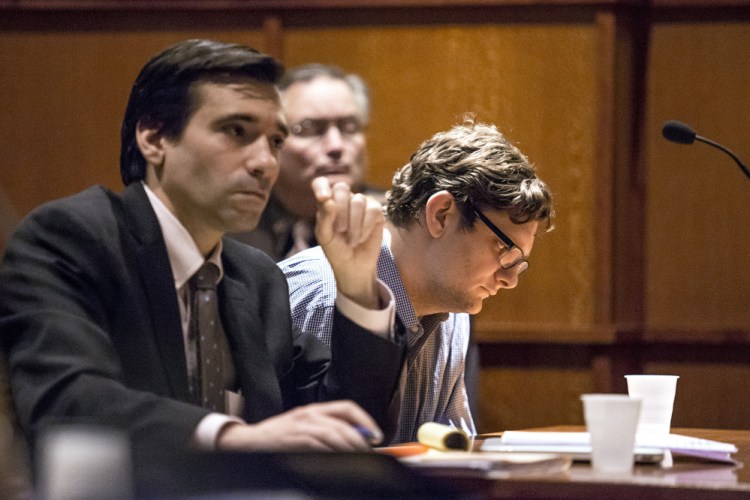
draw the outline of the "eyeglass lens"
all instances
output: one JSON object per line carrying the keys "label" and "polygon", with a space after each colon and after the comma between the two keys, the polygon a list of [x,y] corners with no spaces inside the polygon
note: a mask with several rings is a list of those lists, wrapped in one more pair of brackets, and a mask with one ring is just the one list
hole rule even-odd
{"label": "eyeglass lens", "polygon": [[500,256],[500,264],[503,269],[510,269],[518,265],[518,272],[520,273],[524,271],[528,268],[528,262],[524,260],[524,256],[520,248],[516,247],[509,248],[504,247]]}
{"label": "eyeglass lens", "polygon": [[520,274],[528,269],[529,265],[522,250],[480,211],[474,208],[473,209],[474,212],[481,221],[501,240],[497,243],[500,249],[500,264],[503,269],[510,269],[517,266],[517,272]]}
{"label": "eyeglass lens", "polygon": [[358,118],[353,116],[349,116],[334,120],[320,119],[306,119],[290,127],[291,134],[301,137],[316,138],[324,136],[328,131],[331,126],[335,126],[342,135],[351,135],[359,133],[363,130],[363,126]]}

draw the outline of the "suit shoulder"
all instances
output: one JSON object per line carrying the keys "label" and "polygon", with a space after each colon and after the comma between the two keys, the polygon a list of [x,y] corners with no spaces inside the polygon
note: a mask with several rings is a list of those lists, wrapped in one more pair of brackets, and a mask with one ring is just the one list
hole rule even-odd
{"label": "suit shoulder", "polygon": [[65,213],[87,215],[97,215],[91,213],[91,209],[100,209],[105,206],[111,204],[118,195],[103,186],[95,185],[75,194],[46,202],[38,206],[29,213],[29,216],[36,216],[45,215],[49,213]]}
{"label": "suit shoulder", "polygon": [[21,226],[38,224],[43,225],[51,224],[59,226],[65,223],[71,223],[91,228],[99,225],[107,219],[106,215],[114,211],[114,206],[117,202],[117,195],[102,186],[92,186],[85,190],[72,195],[47,202],[35,208],[23,220]]}
{"label": "suit shoulder", "polygon": [[275,262],[264,252],[258,249],[234,239],[225,237],[222,241],[223,247],[224,264],[227,269],[236,269],[241,272],[254,274],[260,276],[278,278],[283,279],[283,274]]}

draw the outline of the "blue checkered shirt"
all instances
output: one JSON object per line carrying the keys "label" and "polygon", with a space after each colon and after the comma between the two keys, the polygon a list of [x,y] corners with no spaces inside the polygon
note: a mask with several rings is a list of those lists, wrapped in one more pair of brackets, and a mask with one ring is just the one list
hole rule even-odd
{"label": "blue checkered shirt", "polygon": [[[378,261],[378,278],[390,287],[395,297],[397,315],[407,330],[408,342],[407,360],[401,373],[397,395],[400,405],[396,428],[391,444],[416,441],[418,427],[424,422],[437,422],[463,429],[470,435],[476,434],[469,406],[464,380],[465,361],[469,343],[470,323],[469,315],[464,313],[437,314],[418,318],[408,298],[401,278],[390,250],[384,241]],[[330,347],[336,288],[333,272],[320,247],[313,247],[279,263],[288,281],[293,322],[298,329],[314,334]]]}

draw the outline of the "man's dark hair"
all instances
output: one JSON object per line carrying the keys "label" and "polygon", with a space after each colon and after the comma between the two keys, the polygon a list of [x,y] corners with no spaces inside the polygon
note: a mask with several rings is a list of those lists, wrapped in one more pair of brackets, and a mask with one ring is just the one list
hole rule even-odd
{"label": "man's dark hair", "polygon": [[143,67],[132,88],[122,125],[120,162],[121,176],[125,185],[145,179],[146,162],[139,149],[136,140],[136,129],[139,123],[155,127],[168,139],[178,139],[199,103],[194,102],[190,91],[195,82],[209,82],[230,83],[250,78],[262,83],[276,84],[283,72],[283,67],[273,58],[249,47],[207,40],[186,40],[170,47],[155,56]]}

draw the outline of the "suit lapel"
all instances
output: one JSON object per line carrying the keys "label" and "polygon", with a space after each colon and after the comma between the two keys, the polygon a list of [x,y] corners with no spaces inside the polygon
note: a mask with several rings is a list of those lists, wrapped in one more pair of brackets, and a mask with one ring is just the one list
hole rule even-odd
{"label": "suit lapel", "polygon": [[[219,287],[219,296],[223,326],[232,348],[235,367],[246,402],[244,416],[249,421],[256,421],[281,411],[282,397],[263,331],[263,325],[257,312],[258,303],[251,300],[252,294],[244,284],[226,274]],[[245,265],[251,265],[250,261]]]}
{"label": "suit lapel", "polygon": [[142,281],[154,330],[152,334],[160,353],[163,369],[173,396],[184,401],[190,401],[183,336],[176,291],[166,248],[158,221],[149,202],[143,187],[140,183],[133,183],[123,193],[123,202],[126,222],[135,238],[141,243],[136,252],[139,275]]}

